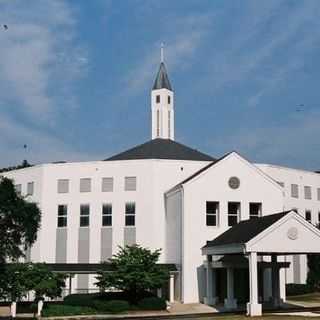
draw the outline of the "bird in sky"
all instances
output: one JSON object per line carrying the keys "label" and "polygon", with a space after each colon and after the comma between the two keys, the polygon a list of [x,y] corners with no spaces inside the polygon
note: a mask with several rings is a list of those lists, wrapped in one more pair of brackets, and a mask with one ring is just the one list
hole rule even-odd
{"label": "bird in sky", "polygon": [[5,30],[8,30],[8,25],[4,24],[3,27]]}
{"label": "bird in sky", "polygon": [[302,112],[303,110],[304,104],[301,104],[297,106],[299,107],[296,109],[296,112]]}

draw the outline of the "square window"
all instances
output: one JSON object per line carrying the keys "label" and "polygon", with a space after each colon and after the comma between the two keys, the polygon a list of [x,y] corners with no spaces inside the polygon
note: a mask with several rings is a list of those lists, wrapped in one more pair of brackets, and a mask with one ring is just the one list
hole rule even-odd
{"label": "square window", "polygon": [[81,178],[80,181],[80,192],[91,192],[91,178]]}
{"label": "square window", "polygon": [[67,217],[60,217],[59,215],[58,220],[58,227],[66,227],[67,225]]}
{"label": "square window", "polygon": [[126,215],[125,220],[125,225],[128,226],[135,226],[135,216],[133,215]]}
{"label": "square window", "polygon": [[81,216],[80,219],[80,227],[88,227],[89,225],[89,216]]}
{"label": "square window", "polygon": [[312,198],[311,191],[311,186],[304,186],[304,193],[305,199],[306,199],[310,200]]}
{"label": "square window", "polygon": [[105,226],[112,226],[112,215],[104,215],[102,218],[102,225]]}
{"label": "square window", "polygon": [[216,215],[206,215],[206,225],[209,226],[216,226],[217,224],[217,219]]}
{"label": "square window", "polygon": [[228,218],[228,226],[232,226],[237,224],[238,222],[238,218],[237,216],[233,216],[229,215]]}
{"label": "square window", "polygon": [[60,193],[68,193],[69,191],[69,180],[67,179],[58,179],[57,184],[57,192]]}
{"label": "square window", "polygon": [[249,217],[252,218],[257,218],[261,216],[262,214],[262,204],[260,203],[249,203]]}
{"label": "square window", "polygon": [[136,191],[136,177],[125,177],[125,191]]}
{"label": "square window", "polygon": [[105,177],[107,178],[102,178],[102,192],[112,192],[113,190],[113,178],[111,177]]}

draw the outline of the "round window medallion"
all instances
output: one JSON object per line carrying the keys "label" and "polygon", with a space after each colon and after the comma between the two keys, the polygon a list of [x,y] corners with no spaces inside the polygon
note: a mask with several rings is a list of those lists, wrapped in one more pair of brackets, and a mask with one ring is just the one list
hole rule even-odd
{"label": "round window medallion", "polygon": [[229,187],[233,189],[238,189],[240,185],[240,181],[238,177],[231,177],[229,180]]}
{"label": "round window medallion", "polygon": [[294,227],[292,227],[287,231],[287,235],[290,240],[296,240],[298,237],[298,229]]}

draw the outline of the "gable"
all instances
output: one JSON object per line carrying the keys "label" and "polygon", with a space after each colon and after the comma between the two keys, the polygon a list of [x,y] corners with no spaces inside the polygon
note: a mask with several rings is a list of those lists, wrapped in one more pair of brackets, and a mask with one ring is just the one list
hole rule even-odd
{"label": "gable", "polygon": [[293,211],[278,221],[251,240],[246,245],[246,252],[263,252],[267,253],[271,252],[282,253],[288,253],[292,254],[297,253],[316,253],[320,252],[320,231],[314,226],[298,214]]}

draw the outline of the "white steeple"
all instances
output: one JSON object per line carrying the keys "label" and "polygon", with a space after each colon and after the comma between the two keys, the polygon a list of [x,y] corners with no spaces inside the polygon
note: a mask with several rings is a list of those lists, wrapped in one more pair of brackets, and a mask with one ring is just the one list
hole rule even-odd
{"label": "white steeple", "polygon": [[174,94],[169,80],[164,62],[164,47],[161,43],[161,58],[159,70],[153,87],[151,93],[151,100],[152,122],[152,139],[160,138],[165,139],[169,139],[174,140]]}

